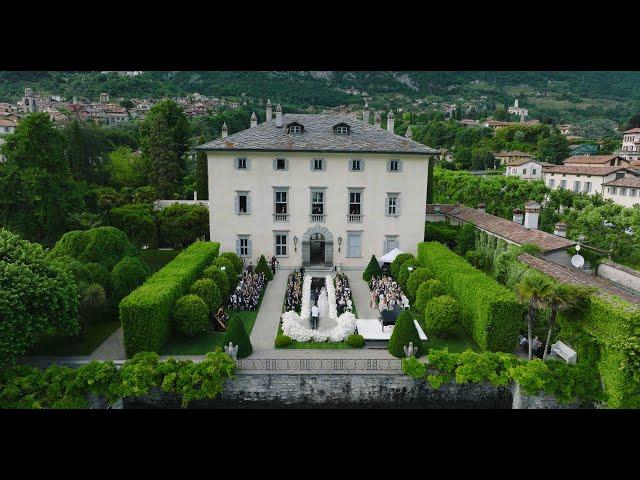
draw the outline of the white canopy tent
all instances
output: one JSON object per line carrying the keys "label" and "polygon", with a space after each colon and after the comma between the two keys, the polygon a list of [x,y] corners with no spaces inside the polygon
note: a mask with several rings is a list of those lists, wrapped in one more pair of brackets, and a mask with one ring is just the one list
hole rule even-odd
{"label": "white canopy tent", "polygon": [[380,263],[392,263],[399,254],[406,253],[397,248],[395,248],[389,252],[378,259],[379,264]]}

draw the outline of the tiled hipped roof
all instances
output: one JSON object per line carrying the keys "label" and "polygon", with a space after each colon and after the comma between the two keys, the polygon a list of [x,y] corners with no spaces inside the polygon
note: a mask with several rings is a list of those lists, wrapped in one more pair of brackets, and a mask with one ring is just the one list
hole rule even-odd
{"label": "tiled hipped roof", "polygon": [[[196,147],[201,150],[217,150],[297,151],[326,152],[366,152],[424,154],[437,154],[437,150],[412,140],[346,115],[316,114],[283,114],[282,127],[276,127],[275,118],[268,123],[264,122],[256,126]],[[304,126],[304,132],[288,134],[286,126],[294,121]],[[350,133],[346,135],[339,135],[334,132],[334,126],[343,122],[350,126]]]}
{"label": "tiled hipped roof", "polygon": [[[465,206],[451,205],[441,205],[441,213],[467,223],[472,223],[477,227],[519,245],[530,244],[534,244],[543,251],[549,251],[569,248],[576,243],[572,241],[540,230],[528,229],[521,225],[512,221]],[[434,205],[427,205],[427,213],[434,214]]]}
{"label": "tiled hipped roof", "polygon": [[640,188],[640,177],[630,176],[626,176],[621,178],[613,180],[609,182],[602,184],[606,186],[629,187],[634,188]]}
{"label": "tiled hipped roof", "polygon": [[[609,164],[613,160],[618,158],[618,155],[594,155],[590,156],[578,156],[570,157],[564,161],[564,165],[573,164],[585,164],[602,165]],[[629,162],[623,159],[621,160],[625,164]]]}
{"label": "tiled hipped roof", "polygon": [[588,175],[601,176],[605,176],[620,170],[627,170],[627,168],[623,166],[611,166],[589,165],[572,165],[560,165],[549,167],[544,167],[543,171],[544,173],[573,174]]}

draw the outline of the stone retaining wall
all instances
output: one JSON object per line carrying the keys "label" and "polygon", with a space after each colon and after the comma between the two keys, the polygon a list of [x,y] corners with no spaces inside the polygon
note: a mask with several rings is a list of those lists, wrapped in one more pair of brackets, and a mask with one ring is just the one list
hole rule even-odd
{"label": "stone retaining wall", "polygon": [[598,276],[605,278],[634,291],[640,293],[640,272],[637,271],[610,261],[605,261],[600,264],[598,268]]}

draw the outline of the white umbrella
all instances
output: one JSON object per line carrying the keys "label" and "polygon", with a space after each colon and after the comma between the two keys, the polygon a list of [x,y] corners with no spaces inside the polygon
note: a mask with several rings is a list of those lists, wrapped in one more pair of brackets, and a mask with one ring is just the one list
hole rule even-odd
{"label": "white umbrella", "polygon": [[389,252],[378,259],[379,264],[380,263],[392,263],[398,255],[402,254],[404,252],[397,248],[395,248]]}

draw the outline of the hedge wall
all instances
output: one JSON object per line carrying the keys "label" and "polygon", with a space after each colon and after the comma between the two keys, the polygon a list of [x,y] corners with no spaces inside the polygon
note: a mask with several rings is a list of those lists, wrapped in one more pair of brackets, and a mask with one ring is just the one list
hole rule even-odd
{"label": "hedge wall", "polygon": [[219,243],[211,242],[195,242],[176,257],[168,264],[152,276],[142,285],[122,300],[119,307],[124,337],[124,343],[127,354],[130,357],[141,351],[150,351],[157,352],[165,342],[170,334],[171,324],[171,313],[176,300],[187,292],[191,285],[212,262],[217,257],[219,250]]}
{"label": "hedge wall", "polygon": [[492,278],[473,267],[465,260],[438,242],[429,242],[418,244],[418,259],[444,284],[447,293],[459,301],[463,325],[481,349],[486,350],[511,352],[516,344],[519,330],[524,321],[524,309],[517,301],[514,293],[499,284]]}

